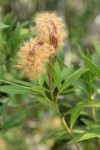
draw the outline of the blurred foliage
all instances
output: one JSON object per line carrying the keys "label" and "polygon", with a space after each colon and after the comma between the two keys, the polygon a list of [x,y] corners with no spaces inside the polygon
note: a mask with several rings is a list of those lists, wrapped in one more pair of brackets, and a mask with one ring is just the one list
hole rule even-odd
{"label": "blurred foliage", "polygon": [[[56,98],[58,93],[57,89],[60,83],[61,85],[61,92],[58,101],[60,111],[65,120],[72,129],[75,136],[70,142],[71,143],[85,139],[89,139],[79,144],[86,150],[98,150],[99,142],[96,138],[91,139],[89,138],[93,137],[100,137],[100,121],[99,117],[100,111],[99,106],[100,108],[100,79],[100,43],[97,41],[100,41],[100,18],[96,21],[97,16],[100,16],[100,0],[75,0],[75,2],[72,0],[42,0],[14,0],[16,1],[8,0],[1,0],[0,3],[0,135],[0,150],[42,150],[40,149],[48,150],[50,149],[59,150],[57,149],[64,150],[68,148],[68,146],[64,143],[69,142],[70,138],[67,134],[55,112],[51,104],[41,96],[41,92],[45,92],[46,96],[50,97],[48,90],[49,90],[47,77],[43,80],[37,81],[32,80],[30,81],[20,73],[20,71],[16,68],[17,60],[17,52],[21,43],[29,38],[32,33],[28,28],[33,24],[32,19],[36,12],[40,11],[51,10],[58,11],[59,14],[63,15],[65,21],[68,27],[69,36],[66,41],[65,50],[59,56],[58,64],[55,69],[51,64],[51,70],[54,82],[54,94]],[[72,58],[71,63],[72,65],[67,67],[63,65],[63,60],[67,50],[69,51]],[[76,71],[83,63],[88,70],[85,72],[84,68]],[[96,113],[96,122],[94,116],[93,111],[91,112],[95,107]],[[72,143],[69,147],[74,149]],[[64,59],[68,59],[69,55]],[[99,30],[94,30],[94,28],[98,29]],[[98,28],[99,23],[99,29]]]}

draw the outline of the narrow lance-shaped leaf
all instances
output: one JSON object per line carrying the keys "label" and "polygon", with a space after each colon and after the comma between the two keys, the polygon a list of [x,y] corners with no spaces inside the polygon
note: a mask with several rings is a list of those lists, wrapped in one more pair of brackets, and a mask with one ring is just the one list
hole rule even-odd
{"label": "narrow lance-shaped leaf", "polygon": [[65,82],[62,87],[61,90],[61,91],[65,89],[75,82],[82,74],[88,70],[88,69],[84,67],[80,69],[75,72],[70,76],[69,77]]}
{"label": "narrow lance-shaped leaf", "polygon": [[84,132],[86,133],[82,133],[75,136],[74,137],[69,143],[70,144],[74,143],[85,140],[92,138],[99,137],[100,139],[100,133],[92,132]]}
{"label": "narrow lance-shaped leaf", "polygon": [[81,107],[100,107],[100,102],[89,102],[91,103],[88,102],[86,103],[78,106]]}
{"label": "narrow lance-shaped leaf", "polygon": [[84,108],[77,106],[73,109],[70,119],[70,127],[71,129],[74,125],[81,112],[82,112]]}
{"label": "narrow lance-shaped leaf", "polygon": [[100,78],[100,68],[96,65],[89,59],[85,56],[83,56],[84,61],[86,65],[91,71],[94,75]]}
{"label": "narrow lance-shaped leaf", "polygon": [[33,94],[36,93],[44,94],[44,90],[45,90],[43,87],[39,86],[34,86],[31,88],[31,92],[32,90]]}
{"label": "narrow lance-shaped leaf", "polygon": [[60,129],[58,128],[57,130],[49,135],[49,138],[53,138],[57,140],[66,139],[68,135],[67,133],[66,135],[66,130],[64,129]]}
{"label": "narrow lance-shaped leaf", "polygon": [[10,26],[5,24],[4,24],[0,22],[0,29],[8,28]]}
{"label": "narrow lance-shaped leaf", "polygon": [[58,62],[58,60],[55,65],[55,69],[59,78],[60,82],[61,80],[61,71],[60,66]]}
{"label": "narrow lance-shaped leaf", "polygon": [[39,102],[49,109],[53,110],[54,112],[55,110],[55,109],[50,100],[44,95],[44,97],[36,97],[36,99],[35,100]]}
{"label": "narrow lance-shaped leaf", "polygon": [[62,75],[61,73],[62,79],[62,80],[67,79],[71,73],[73,69],[73,66],[71,66],[67,68],[64,68],[64,70],[62,70]]}
{"label": "narrow lance-shaped leaf", "polygon": [[15,123],[16,125],[17,121],[21,119],[21,117],[27,113],[29,112],[27,111],[23,111],[21,112],[16,114],[11,117],[10,117],[5,121],[4,125],[1,126],[2,128],[3,129],[11,127],[9,126],[13,127]]}
{"label": "narrow lance-shaped leaf", "polygon": [[94,124],[94,121],[88,119],[82,118],[81,117],[82,122],[86,125],[90,127],[93,126],[94,126],[95,122]]}
{"label": "narrow lance-shaped leaf", "polygon": [[28,82],[19,80],[13,79],[15,80],[11,80],[15,83],[17,83],[24,86],[32,87],[34,85],[30,82]]}
{"label": "narrow lance-shaped leaf", "polygon": [[73,92],[78,88],[76,87],[72,87],[74,88],[68,89],[66,90],[61,92],[60,94],[65,94]]}
{"label": "narrow lance-shaped leaf", "polygon": [[56,70],[52,64],[50,64],[50,70],[54,80],[57,87],[59,87],[60,81],[59,75],[58,74]]}
{"label": "narrow lance-shaped leaf", "polygon": [[5,83],[11,85],[17,86],[21,87],[26,88],[32,87],[32,83],[27,82],[18,80],[14,80],[10,81],[4,80],[1,79],[0,81],[1,83]]}
{"label": "narrow lance-shaped leaf", "polygon": [[30,88],[26,88],[18,86],[10,85],[3,85],[5,86],[0,86],[0,92],[6,93],[17,94],[25,94],[30,93]]}

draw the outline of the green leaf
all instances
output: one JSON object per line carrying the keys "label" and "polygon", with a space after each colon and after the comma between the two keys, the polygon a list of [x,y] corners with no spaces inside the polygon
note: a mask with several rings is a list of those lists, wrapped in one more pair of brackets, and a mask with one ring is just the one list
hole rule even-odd
{"label": "green leaf", "polygon": [[93,83],[91,85],[92,87],[95,91],[97,93],[100,95],[100,83],[98,82],[97,84]]}
{"label": "green leaf", "polygon": [[15,124],[16,124],[19,119],[22,119],[20,118],[24,115],[27,115],[25,114],[29,112],[27,111],[23,111],[21,112],[16,114],[10,117],[5,121],[4,125],[2,125],[2,129],[9,128],[9,127],[13,127],[14,125]]}
{"label": "green leaf", "polygon": [[89,126],[92,132],[94,132],[100,135],[100,123],[99,125],[95,123],[93,125]]}
{"label": "green leaf", "polygon": [[91,103],[88,102],[82,105],[79,106],[83,107],[100,107],[100,102],[89,102]]}
{"label": "green leaf", "polygon": [[23,87],[11,85],[3,85],[5,86],[0,86],[0,92],[14,94],[25,94],[30,93],[30,88],[27,88],[27,89]]}
{"label": "green leaf", "polygon": [[34,95],[34,93],[37,93],[44,94],[45,89],[43,87],[39,86],[33,86],[31,89]]}
{"label": "green leaf", "polygon": [[73,69],[73,66],[71,66],[67,68],[64,68],[64,70],[62,70],[62,75],[61,73],[62,78],[61,76],[62,80],[63,80],[67,78],[68,78],[71,73]]}
{"label": "green leaf", "polygon": [[54,80],[57,87],[59,87],[60,83],[60,79],[58,74],[55,68],[51,63],[50,65],[50,70]]}
{"label": "green leaf", "polygon": [[0,29],[8,28],[10,26],[5,24],[4,24],[0,22]]}
{"label": "green leaf", "polygon": [[97,88],[96,90],[99,95],[100,95],[100,88]]}
{"label": "green leaf", "polygon": [[86,132],[84,133],[78,134],[75,136],[74,137],[69,143],[70,144],[74,143],[85,140],[92,138],[99,137],[100,139],[100,134],[93,132]]}
{"label": "green leaf", "polygon": [[[59,105],[65,107],[66,108],[72,108],[73,107],[68,101],[62,100],[63,101],[59,101]],[[73,109],[69,109],[71,110]],[[67,112],[68,112],[68,111],[67,110]]]}
{"label": "green leaf", "polygon": [[55,69],[57,73],[58,77],[59,75],[59,79],[61,82],[61,71],[60,66],[58,62],[58,60],[55,65]]}
{"label": "green leaf", "polygon": [[85,125],[89,126],[90,127],[94,125],[95,123],[93,121],[85,119],[86,118],[81,118],[82,122],[86,124]]}
{"label": "green leaf", "polygon": [[82,107],[100,107],[100,102],[91,101],[84,98],[80,97],[82,100],[81,102],[77,104],[77,106]]}
{"label": "green leaf", "polygon": [[82,112],[84,108],[77,106],[72,110],[72,113],[70,119],[70,127],[71,129],[74,125],[81,112]]}
{"label": "green leaf", "polygon": [[[86,57],[91,60],[92,60],[90,52],[88,48],[86,50]],[[83,56],[84,58],[84,55]]]}
{"label": "green leaf", "polygon": [[[45,89],[43,87],[37,86],[33,86],[32,89],[33,94],[37,94],[37,97],[35,99],[39,102],[41,103],[46,107],[50,109],[51,108],[53,110],[55,110],[54,106],[53,106],[51,101],[49,99],[45,94]],[[39,93],[41,95],[42,96],[38,97]]]}
{"label": "green leaf", "polygon": [[75,87],[70,89],[60,92],[62,93],[59,94],[67,94],[75,91],[77,87]]}
{"label": "green leaf", "polygon": [[66,68],[69,67],[64,63],[63,59],[62,59],[58,57],[58,62],[59,60],[60,65]]}
{"label": "green leaf", "polygon": [[83,57],[84,53],[84,52],[81,46],[79,44],[77,45],[78,51],[81,57]]}
{"label": "green leaf", "polygon": [[2,130],[7,130],[8,128],[12,128],[22,125],[26,122],[24,119],[23,121],[19,121],[18,123],[18,121],[13,123],[14,124],[10,124],[10,125],[6,127],[2,127]]}
{"label": "green leaf", "polygon": [[69,77],[64,83],[61,89],[61,91],[67,88],[71,85],[84,73],[88,70],[88,69],[84,67],[80,69],[75,72],[70,76]]}
{"label": "green leaf", "polygon": [[49,109],[53,110],[54,112],[55,110],[55,109],[50,100],[44,95],[44,97],[36,97],[36,101],[40,102],[42,104]]}
{"label": "green leaf", "polygon": [[45,75],[43,74],[39,77],[39,81],[38,81],[40,86],[43,86],[45,79]]}
{"label": "green leaf", "polygon": [[30,82],[28,82],[19,80],[13,79],[15,80],[11,80],[15,83],[17,83],[21,85],[32,87],[34,85]]}
{"label": "green leaf", "polygon": [[68,135],[66,134],[66,130],[64,129],[58,129],[60,128],[57,129],[50,134],[49,134],[47,138],[52,138],[57,140],[57,141],[62,139],[66,139]]}
{"label": "green leaf", "polygon": [[[26,88],[33,87],[31,86],[34,84],[31,83],[18,80],[7,81],[5,80],[0,80],[0,82],[12,85],[21,87]],[[13,82],[12,83],[12,81],[13,81]],[[27,87],[27,86],[28,86],[29,87]]]}
{"label": "green leaf", "polygon": [[83,76],[83,81],[85,85],[86,88],[85,88],[87,92],[91,95],[92,92],[91,81],[93,79],[91,75],[91,73],[92,72],[88,71],[84,73]]}
{"label": "green leaf", "polygon": [[86,65],[91,71],[94,75],[100,78],[100,68],[96,65],[89,59],[85,56],[83,56],[83,59]]}

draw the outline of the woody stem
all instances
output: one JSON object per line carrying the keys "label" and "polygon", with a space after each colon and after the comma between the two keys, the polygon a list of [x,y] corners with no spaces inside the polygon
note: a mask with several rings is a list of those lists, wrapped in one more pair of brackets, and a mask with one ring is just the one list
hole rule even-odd
{"label": "woody stem", "polygon": [[53,100],[53,93],[52,80],[52,76],[50,70],[50,63],[48,63],[48,74],[49,82],[49,86],[50,92],[51,100]]}

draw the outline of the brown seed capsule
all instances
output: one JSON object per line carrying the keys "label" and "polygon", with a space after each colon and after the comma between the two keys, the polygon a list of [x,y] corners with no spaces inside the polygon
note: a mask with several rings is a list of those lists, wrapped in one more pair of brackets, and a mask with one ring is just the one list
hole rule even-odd
{"label": "brown seed capsule", "polygon": [[35,28],[39,36],[43,38],[45,42],[49,43],[49,44],[53,45],[53,46],[55,49],[61,47],[63,44],[65,36],[66,38],[65,26],[63,21],[61,17],[60,17],[55,13],[43,12],[45,13],[41,13],[37,14],[36,18],[35,19],[36,26]]}
{"label": "brown seed capsule", "polygon": [[19,66],[21,66],[21,68],[20,68],[24,74],[25,74],[30,77],[35,77],[35,78],[39,77],[40,73],[44,73],[46,71],[46,67],[45,66],[46,62],[48,62],[50,57],[52,57],[52,56],[55,52],[53,46],[49,45],[46,42],[45,44],[41,38],[34,38],[33,40],[33,38],[28,41],[24,43],[24,44],[20,49],[19,54],[18,52],[19,62]]}

